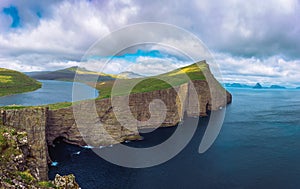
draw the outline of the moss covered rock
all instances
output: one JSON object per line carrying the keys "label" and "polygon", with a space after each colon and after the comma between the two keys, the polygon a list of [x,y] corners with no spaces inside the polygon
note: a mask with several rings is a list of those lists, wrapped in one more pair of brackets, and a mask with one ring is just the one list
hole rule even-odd
{"label": "moss covered rock", "polygon": [[13,128],[7,127],[0,125],[0,188],[5,188],[17,189],[21,188],[28,189],[26,188],[37,189],[51,188],[56,189],[56,188],[61,189],[67,188],[70,189],[75,189],[79,188],[78,184],[76,183],[74,175],[62,176],[57,175],[54,181],[40,181],[32,172],[32,165],[30,162],[30,146],[28,143],[27,133],[23,131],[17,131]]}

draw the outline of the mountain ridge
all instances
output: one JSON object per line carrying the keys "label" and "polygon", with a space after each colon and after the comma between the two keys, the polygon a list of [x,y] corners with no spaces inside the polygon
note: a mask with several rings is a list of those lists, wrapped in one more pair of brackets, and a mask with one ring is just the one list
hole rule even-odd
{"label": "mountain ridge", "polygon": [[91,71],[81,67],[75,66],[66,68],[54,71],[31,72],[29,72],[25,73],[34,79],[43,80],[53,80],[70,81],[74,81],[74,80],[76,76],[76,80],[83,81],[94,81],[96,77],[97,76],[98,76],[97,81],[115,80],[114,79],[118,76],[111,74],[106,74],[104,73]]}
{"label": "mountain ridge", "polygon": [[[25,72],[23,73],[33,78],[40,80],[53,80],[70,81],[79,80],[85,82],[89,82],[97,80],[99,82],[100,81],[105,81],[119,79],[124,79],[141,78],[146,76],[144,76],[131,71],[125,71],[118,74],[109,74],[101,72],[97,72],[89,70],[83,67],[75,66],[71,66],[73,67],[70,67],[53,71],[43,71]],[[99,76],[98,80],[96,76]],[[75,78],[76,75],[76,80]]]}

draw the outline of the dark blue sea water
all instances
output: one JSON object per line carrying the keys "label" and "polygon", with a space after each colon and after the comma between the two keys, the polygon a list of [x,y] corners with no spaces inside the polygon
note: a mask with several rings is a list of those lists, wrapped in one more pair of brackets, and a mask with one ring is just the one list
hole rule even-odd
{"label": "dark blue sea water", "polygon": [[75,85],[79,90],[79,88],[85,93],[80,96],[80,94],[76,96],[76,100],[81,100],[93,98],[97,97],[98,91],[91,87],[81,83],[76,83],[60,81],[46,80],[39,80],[42,84],[41,88],[35,91],[24,93],[18,94],[2,97],[0,97],[0,106],[14,105],[34,106],[39,105],[50,104],[60,102],[72,102],[72,97],[73,85]]}
{"label": "dark blue sea water", "polygon": [[[185,149],[170,161],[155,167],[140,169],[131,169],[118,166],[109,163],[95,155],[92,150],[69,145],[62,142],[58,143],[55,148],[50,148],[51,158],[59,163],[57,167],[50,167],[49,176],[53,179],[56,173],[63,174],[75,174],[77,180],[83,189],[102,188],[152,188],[233,188],[299,188],[300,182],[300,90],[276,90],[264,89],[260,90],[231,88],[227,89],[233,94],[233,103],[227,107],[226,118],[219,136],[211,148],[205,154],[198,154],[198,149],[208,118],[201,118],[198,129],[194,137]],[[133,146],[148,146],[154,145],[162,141],[172,134],[176,127],[159,129],[152,133],[145,134],[143,141],[128,143]]]}

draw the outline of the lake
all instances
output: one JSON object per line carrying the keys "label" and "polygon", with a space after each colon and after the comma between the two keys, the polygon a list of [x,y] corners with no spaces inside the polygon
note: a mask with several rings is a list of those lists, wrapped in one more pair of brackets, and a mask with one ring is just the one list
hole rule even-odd
{"label": "lake", "polygon": [[[264,90],[230,88],[228,89],[233,95],[233,103],[227,107],[225,122],[217,139],[211,148],[203,154],[198,154],[198,148],[207,123],[208,118],[201,118],[196,132],[193,138],[186,148],[175,157],[166,163],[153,167],[141,169],[131,169],[114,165],[95,155],[91,149],[85,149],[64,143],[58,140],[55,147],[49,147],[51,159],[58,162],[58,166],[50,167],[49,175],[52,180],[56,173],[63,174],[74,174],[78,182],[83,189],[104,188],[157,188],[238,188],[298,188],[300,184],[300,106],[300,90]],[[128,143],[133,146],[149,146],[154,145],[170,136],[177,127],[171,128],[161,128],[151,133],[143,134],[145,140]]]}
{"label": "lake", "polygon": [[42,84],[41,88],[35,91],[24,93],[12,95],[8,96],[0,97],[0,106],[14,105],[35,106],[40,105],[51,104],[61,102],[72,102],[72,97],[73,85],[78,89],[80,88],[83,94],[84,95],[76,95],[76,100],[83,100],[97,97],[99,92],[95,89],[87,85],[81,83],[60,81],[48,80],[39,80]]}

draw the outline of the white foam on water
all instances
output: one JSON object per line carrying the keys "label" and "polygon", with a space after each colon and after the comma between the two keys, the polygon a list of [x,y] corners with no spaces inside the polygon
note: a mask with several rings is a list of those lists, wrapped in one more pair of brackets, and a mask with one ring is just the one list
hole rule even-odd
{"label": "white foam on water", "polygon": [[58,165],[58,162],[52,162],[51,165],[52,166],[54,167]]}

